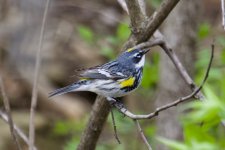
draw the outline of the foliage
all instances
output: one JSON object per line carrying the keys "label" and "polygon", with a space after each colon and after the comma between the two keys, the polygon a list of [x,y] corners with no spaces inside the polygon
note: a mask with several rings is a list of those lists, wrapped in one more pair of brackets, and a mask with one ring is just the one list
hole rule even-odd
{"label": "foliage", "polygon": [[[224,128],[221,124],[222,121],[225,122],[225,92],[224,94],[225,88],[225,79],[223,75],[225,72],[224,68],[219,66],[224,66],[224,60],[223,62],[224,57],[225,41],[224,37],[218,37],[216,40],[216,50],[218,46],[221,49],[215,51],[215,57],[213,63],[213,68],[211,68],[210,74],[206,84],[203,89],[205,96],[206,96],[205,101],[194,101],[183,106],[183,110],[188,113],[182,116],[181,122],[184,130],[184,137],[183,141],[175,141],[163,138],[158,138],[159,141],[168,146],[172,149],[179,150],[190,150],[188,149],[197,150],[214,150],[225,149],[225,139]],[[204,75],[205,70],[208,63],[209,55],[209,49],[203,48],[198,54],[198,58],[196,63],[196,67],[198,71],[196,77],[196,82],[200,83]]]}
{"label": "foliage", "polygon": [[86,122],[87,122],[87,118],[85,117],[78,122],[62,120],[60,120],[56,122],[52,131],[53,135],[57,137],[63,137],[67,139],[69,138],[64,146],[64,150],[74,150],[77,146],[79,142],[81,133],[82,133],[83,127],[84,127]]}
{"label": "foliage", "polygon": [[203,39],[207,37],[209,35],[211,27],[210,26],[208,23],[203,23],[199,25],[198,32],[198,38]]}
{"label": "foliage", "polygon": [[206,98],[204,102],[198,101],[194,101],[190,103],[185,106],[185,110],[191,110],[188,114],[183,117],[182,118],[182,122],[184,130],[184,141],[182,142],[173,141],[168,139],[163,138],[159,138],[159,141],[169,146],[170,148],[178,150],[187,150],[191,149],[196,150],[215,150],[224,149],[225,147],[225,135],[220,132],[224,132],[224,128],[221,127],[220,122],[225,120],[225,103],[224,99],[222,99],[215,95],[215,92],[211,89],[209,85],[207,85],[204,89],[206,96]]}
{"label": "foliage", "polygon": [[90,28],[86,26],[81,25],[77,27],[78,32],[80,37],[89,44],[93,44],[95,39],[95,36],[93,32]]}

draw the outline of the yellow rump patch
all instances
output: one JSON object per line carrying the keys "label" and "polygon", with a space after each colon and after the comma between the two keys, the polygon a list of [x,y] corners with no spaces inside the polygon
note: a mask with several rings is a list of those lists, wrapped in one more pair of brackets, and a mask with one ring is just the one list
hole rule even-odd
{"label": "yellow rump patch", "polygon": [[126,51],[129,52],[130,52],[134,50],[133,48],[130,48]]}
{"label": "yellow rump patch", "polygon": [[128,79],[120,82],[121,89],[122,88],[132,86],[133,86],[135,81],[135,77],[132,77]]}

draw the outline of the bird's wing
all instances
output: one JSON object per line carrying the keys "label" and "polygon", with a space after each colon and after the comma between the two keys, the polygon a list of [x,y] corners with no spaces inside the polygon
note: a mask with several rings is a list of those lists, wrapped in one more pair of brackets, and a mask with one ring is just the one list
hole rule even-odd
{"label": "bird's wing", "polygon": [[81,71],[83,72],[79,75],[83,78],[96,79],[113,79],[113,80],[126,78],[129,76],[125,74],[124,74],[117,69],[115,68],[118,64],[115,63],[117,62],[112,62],[104,65],[91,68],[89,68]]}

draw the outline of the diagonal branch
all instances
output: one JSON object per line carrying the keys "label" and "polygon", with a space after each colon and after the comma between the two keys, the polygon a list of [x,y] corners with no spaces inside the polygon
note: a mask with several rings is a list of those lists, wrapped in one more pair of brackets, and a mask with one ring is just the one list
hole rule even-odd
{"label": "diagonal branch", "polygon": [[122,104],[118,102],[112,104],[116,107],[116,108],[120,110],[120,112],[121,112],[127,116],[132,119],[140,120],[141,119],[150,119],[156,116],[161,112],[170,108],[176,106],[181,103],[189,100],[195,98],[196,94],[199,93],[202,88],[208,77],[209,73],[211,67],[214,54],[214,45],[212,45],[212,48],[210,60],[207,68],[205,76],[199,88],[195,89],[192,93],[184,97],[182,97],[173,102],[157,108],[154,112],[146,115],[136,115],[127,110]]}
{"label": "diagonal branch", "polygon": [[[29,146],[29,139],[28,138],[25,134],[18,126],[14,124],[13,126],[14,130],[19,137]],[[7,114],[0,110],[0,118],[2,118],[2,120],[9,124],[9,116],[8,118]],[[38,150],[37,149],[34,145],[34,150]]]}
{"label": "diagonal branch", "polygon": [[[159,45],[165,52],[171,60],[180,74],[181,76],[184,80],[189,86],[193,91],[197,89],[198,88],[195,84],[194,82],[189,75],[179,59],[175,53],[167,44],[160,33],[159,34],[160,37],[147,42],[142,43],[134,47],[135,48],[145,48],[150,47],[157,46]],[[204,95],[200,92],[195,95],[195,98],[202,100],[204,99]]]}
{"label": "diagonal branch", "polygon": [[[153,14],[149,19],[145,19],[143,23],[142,21],[142,30],[137,33],[139,34],[132,34],[129,39],[126,43],[123,49],[126,49],[141,43],[144,42],[148,41],[156,31],[162,23],[174,8],[178,3],[181,0],[166,0],[161,3],[159,8]],[[131,16],[130,16],[130,18],[135,18]],[[137,5],[136,7],[138,7]],[[129,10],[129,7],[128,8]]]}
{"label": "diagonal branch", "polygon": [[121,144],[119,137],[118,137],[116,125],[114,115],[112,107],[111,109],[111,116],[114,130],[114,135],[119,145],[120,144]]}
{"label": "diagonal branch", "polygon": [[110,107],[111,108],[108,102],[103,97],[99,96],[96,99],[96,100],[92,109],[92,110],[89,121],[81,137],[80,143],[79,144],[77,148],[77,150],[86,150],[86,149],[90,150],[94,150],[96,146],[97,141],[99,137],[105,123],[107,119],[107,117],[110,111]]}
{"label": "diagonal branch", "polygon": [[151,37],[154,33],[159,27],[162,23],[167,17],[170,13],[180,0],[164,0],[157,11],[155,11],[146,24],[146,29],[144,35],[143,33],[140,39],[139,38],[136,44],[142,43],[142,42],[146,41],[151,38]]}
{"label": "diagonal branch", "polygon": [[[144,27],[142,27],[142,25],[144,21],[145,17],[146,18],[145,14],[144,9],[141,8],[140,5],[139,1],[141,0],[125,0],[126,2],[126,6],[127,6],[130,17],[131,22],[131,26],[133,34],[137,34],[142,31]],[[146,4],[143,4],[144,2],[141,4],[144,5]]]}
{"label": "diagonal branch", "polygon": [[133,121],[134,121],[136,125],[138,130],[140,133],[141,137],[143,140],[148,149],[148,150],[152,150],[152,148],[149,143],[145,135],[144,134],[144,133],[139,123],[139,121],[134,119]]}
{"label": "diagonal branch", "polygon": [[0,89],[2,90],[0,90],[2,94],[4,106],[8,117],[8,122],[10,129],[11,134],[13,139],[13,141],[17,147],[18,150],[22,150],[21,147],[21,146],[17,138],[14,128],[14,124],[11,113],[10,105],[9,100],[6,94],[5,88],[3,82],[1,74],[0,75]]}

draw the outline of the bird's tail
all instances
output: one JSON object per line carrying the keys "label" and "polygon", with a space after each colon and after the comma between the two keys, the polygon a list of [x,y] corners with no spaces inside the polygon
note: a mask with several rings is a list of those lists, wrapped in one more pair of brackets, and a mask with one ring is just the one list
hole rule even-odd
{"label": "bird's tail", "polygon": [[72,84],[62,88],[57,89],[54,91],[50,93],[49,92],[49,97],[57,96],[60,95],[71,92],[76,91],[77,91],[77,90],[83,83],[84,82],[80,81],[76,83],[74,83]]}

